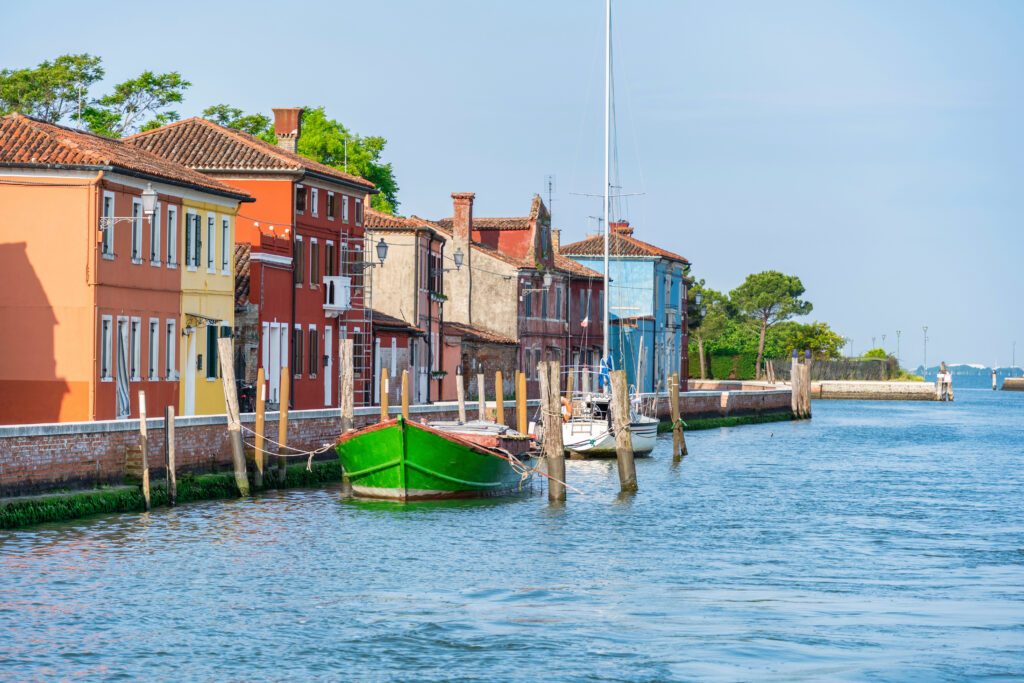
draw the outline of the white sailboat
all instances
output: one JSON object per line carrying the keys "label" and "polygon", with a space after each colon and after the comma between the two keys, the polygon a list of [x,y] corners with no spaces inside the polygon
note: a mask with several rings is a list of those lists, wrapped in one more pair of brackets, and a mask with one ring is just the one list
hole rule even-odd
{"label": "white sailboat", "polygon": [[[563,446],[570,452],[591,457],[615,457],[615,436],[612,426],[609,393],[584,393],[568,396],[563,423]],[[610,175],[611,69],[611,0],[606,0],[604,135],[604,179],[603,202],[604,254],[603,359],[609,359],[610,317],[609,264],[610,236]],[[630,429],[631,442],[635,455],[645,455],[651,452],[656,444],[658,423],[656,418],[641,414],[639,391],[631,402]]]}

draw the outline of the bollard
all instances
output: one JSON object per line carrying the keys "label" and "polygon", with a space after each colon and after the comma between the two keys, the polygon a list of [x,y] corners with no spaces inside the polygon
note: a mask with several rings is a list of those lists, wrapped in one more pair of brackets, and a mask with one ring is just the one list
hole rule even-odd
{"label": "bollard", "polygon": [[389,376],[387,367],[382,367],[380,375],[380,386],[379,390],[380,400],[380,421],[382,422],[389,419]]}
{"label": "bollard", "polygon": [[458,419],[460,424],[465,424],[467,421],[465,399],[465,389],[464,378],[462,372],[462,365],[457,366],[456,383],[458,410]]}
{"label": "bollard", "polygon": [[527,434],[528,430],[527,399],[526,392],[526,380],[525,373],[521,371],[517,371],[516,378],[516,400],[517,430],[522,434]]}
{"label": "bollard", "polygon": [[486,395],[485,376],[483,372],[479,372],[477,376],[478,408],[478,419],[481,421],[487,421],[486,410]]}
{"label": "bollard", "polygon": [[265,437],[265,420],[266,402],[265,397],[266,385],[264,368],[260,367],[257,372],[256,393],[256,405],[254,447],[254,461],[255,465],[254,482],[257,489],[263,488]]}
{"label": "bollard", "polygon": [[504,425],[506,421],[504,411],[503,382],[503,374],[501,370],[495,372],[495,422],[500,425]]}
{"label": "bollard", "polygon": [[408,369],[403,369],[401,377],[401,413],[404,420],[409,420],[409,376]]}

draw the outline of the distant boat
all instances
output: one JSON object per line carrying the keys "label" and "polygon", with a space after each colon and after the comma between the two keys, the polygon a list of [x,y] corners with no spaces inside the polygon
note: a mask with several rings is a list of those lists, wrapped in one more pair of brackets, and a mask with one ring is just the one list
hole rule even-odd
{"label": "distant boat", "polygon": [[[590,457],[616,457],[615,433],[612,428],[609,407],[610,398],[606,395],[594,395],[573,400],[573,403],[582,414],[575,414],[562,424],[564,449],[575,454]],[[648,455],[654,448],[657,441],[659,420],[631,411],[630,420],[630,435],[633,452],[638,456]]]}
{"label": "distant boat", "polygon": [[339,437],[336,451],[356,496],[404,501],[501,496],[514,494],[527,489],[534,469],[521,460],[530,440],[498,425],[448,424],[437,427],[410,422],[400,417],[364,428]]}

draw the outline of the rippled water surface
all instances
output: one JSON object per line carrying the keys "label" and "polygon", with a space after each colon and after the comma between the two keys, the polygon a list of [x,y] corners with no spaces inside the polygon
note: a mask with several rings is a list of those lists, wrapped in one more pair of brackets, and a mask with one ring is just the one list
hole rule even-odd
{"label": "rippled water surface", "polygon": [[664,441],[651,459],[638,461],[639,495],[619,500],[613,462],[570,462],[567,475],[586,495],[571,495],[565,508],[550,508],[542,492],[517,500],[399,506],[342,501],[337,489],[291,491],[250,500],[195,504],[145,515],[117,515],[0,534],[0,677],[13,680],[61,678],[423,680],[917,679],[922,680],[1024,676],[1024,395],[961,390],[954,404],[814,402],[814,420],[690,433],[690,457],[673,467]]}

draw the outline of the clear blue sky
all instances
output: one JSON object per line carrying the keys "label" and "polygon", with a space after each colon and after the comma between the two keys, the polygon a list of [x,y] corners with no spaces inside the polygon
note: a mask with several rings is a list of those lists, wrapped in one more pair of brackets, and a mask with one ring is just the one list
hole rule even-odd
{"label": "clear blue sky", "polygon": [[[828,321],[862,352],[874,337],[895,352],[896,330],[901,328],[903,364],[916,367],[922,356],[922,325],[929,325],[929,361],[1009,363],[1012,340],[1019,341],[1017,363],[1024,364],[1024,235],[1024,2],[983,0],[967,2],[915,1],[644,2],[617,2],[616,37],[621,175],[626,192],[644,193],[629,200],[627,214],[641,238],[685,254],[710,285],[728,291],[752,271],[774,268],[801,276],[816,307],[812,318]],[[384,135],[401,187],[401,212],[436,217],[450,213],[450,191],[476,191],[478,215],[522,214],[548,174],[556,175],[555,221],[570,241],[595,228],[586,217],[599,212],[599,202],[571,194],[601,191],[602,2],[321,2],[298,3],[181,2],[156,8],[144,3],[14,3],[4,7],[0,66],[27,66],[68,51],[102,55],[110,83],[146,70],[177,70],[194,83],[180,114],[188,117],[219,101],[266,113],[272,106],[321,105],[358,133]]]}

